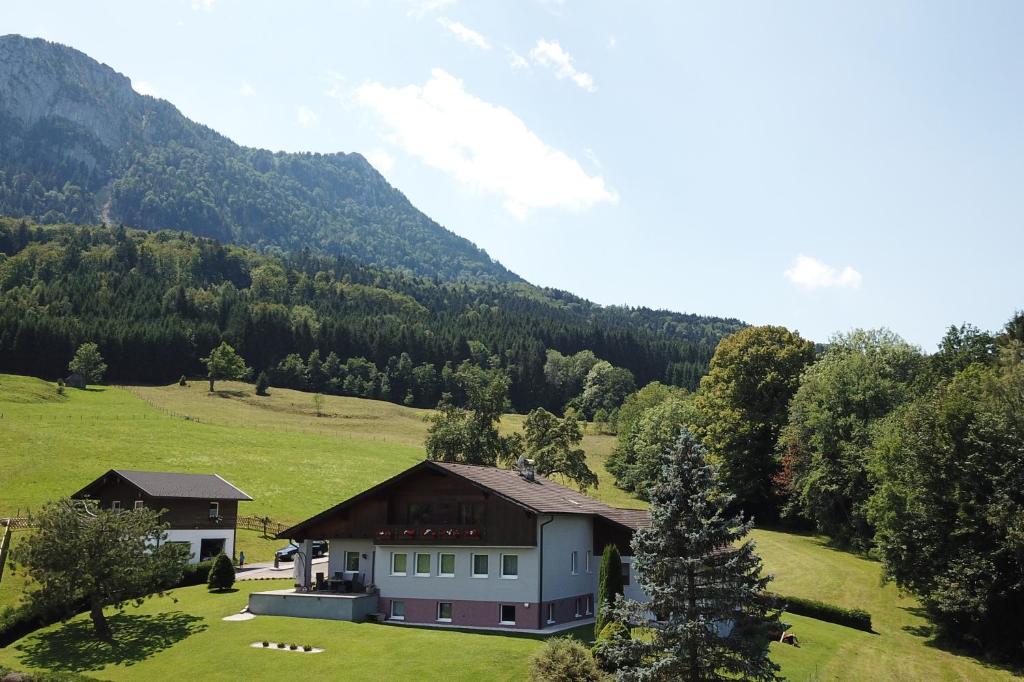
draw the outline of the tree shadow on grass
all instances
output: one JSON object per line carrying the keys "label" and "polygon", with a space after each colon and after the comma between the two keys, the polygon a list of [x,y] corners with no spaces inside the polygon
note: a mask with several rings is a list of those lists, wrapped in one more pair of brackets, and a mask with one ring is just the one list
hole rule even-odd
{"label": "tree shadow on grass", "polygon": [[33,636],[14,648],[22,653],[18,660],[27,666],[57,671],[80,671],[98,670],[110,664],[134,665],[192,635],[205,630],[207,626],[199,623],[202,618],[181,612],[155,614],[115,614],[107,619],[115,636],[112,644],[96,639],[91,620],[77,620],[66,623],[56,629]]}
{"label": "tree shadow on grass", "polygon": [[1024,675],[1024,667],[1014,664],[987,658],[984,653],[966,646],[943,635],[939,629],[931,622],[925,609],[918,606],[913,607],[901,607],[901,609],[926,620],[924,624],[903,626],[902,630],[912,635],[924,639],[925,646],[943,651],[958,657],[969,658],[988,669],[1004,671],[1019,676]]}
{"label": "tree shadow on grass", "polygon": [[208,392],[208,395],[224,398],[241,398],[249,396],[250,392],[245,390],[231,389],[217,389],[211,393]]}

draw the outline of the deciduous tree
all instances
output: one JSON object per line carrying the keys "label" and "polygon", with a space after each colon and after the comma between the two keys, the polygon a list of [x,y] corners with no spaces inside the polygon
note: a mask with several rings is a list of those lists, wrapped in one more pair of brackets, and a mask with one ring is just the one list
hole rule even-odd
{"label": "deciduous tree", "polygon": [[167,525],[161,522],[159,512],[148,507],[120,512],[97,509],[94,504],[63,500],[48,504],[30,517],[34,528],[11,551],[11,560],[17,570],[24,572],[29,580],[28,599],[39,609],[71,616],[83,603],[89,611],[96,635],[101,639],[110,640],[113,634],[103,611],[104,607],[122,608],[128,602],[139,603],[148,596],[175,585],[181,578],[189,550],[177,544],[164,542]]}
{"label": "deciduous tree", "polygon": [[233,347],[226,342],[222,343],[212,351],[208,357],[202,359],[207,368],[209,383],[209,391],[213,393],[215,380],[239,380],[245,377],[250,371]]}
{"label": "deciduous tree", "polygon": [[69,372],[81,374],[86,383],[99,383],[107,369],[107,365],[104,361],[96,343],[88,342],[79,346],[68,366]]}
{"label": "deciduous tree", "polygon": [[533,460],[536,473],[546,476],[557,476],[573,481],[582,490],[598,486],[598,477],[587,465],[585,452],[580,446],[583,436],[578,421],[569,417],[561,419],[542,408],[537,408],[529,413],[525,421],[525,447],[526,455]]}

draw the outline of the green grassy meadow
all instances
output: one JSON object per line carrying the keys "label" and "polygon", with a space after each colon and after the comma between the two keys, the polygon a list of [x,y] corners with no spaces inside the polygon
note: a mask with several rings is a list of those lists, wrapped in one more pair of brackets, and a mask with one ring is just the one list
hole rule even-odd
{"label": "green grassy meadow", "polygon": [[[212,395],[202,380],[187,386],[73,389],[58,397],[54,384],[20,376],[0,375],[0,516],[12,515],[75,491],[111,467],[220,473],[256,499],[241,506],[241,513],[265,514],[284,521],[299,521],[423,459],[424,412],[379,401],[323,396],[322,416],[317,416],[311,394],[273,388],[269,397],[255,397],[250,385],[224,381]],[[240,623],[220,620],[244,606],[249,589],[269,589],[270,583],[238,584],[239,592],[210,596],[202,587],[175,590],[174,599],[153,599],[124,613],[122,623],[129,636],[119,659],[89,638],[82,618],[39,631],[0,651],[0,667],[74,669],[105,679],[165,678],[200,674],[209,679],[243,679],[292,672],[353,679],[522,679],[538,640],[520,637],[266,617]],[[867,609],[873,615],[874,634],[795,615],[785,616],[803,646],[772,645],[772,656],[792,680],[1017,680],[1011,672],[936,647],[914,600],[881,583],[878,563],[827,547],[821,538],[757,529],[755,538],[777,592]],[[618,507],[643,505],[614,486],[603,465],[614,444],[614,437],[588,433],[583,444],[602,483],[594,495]],[[257,532],[239,531],[239,546],[251,561],[268,558],[281,541],[261,538]],[[323,654],[310,655],[252,649],[247,645],[265,638],[323,647]],[[23,577],[7,572],[0,584],[0,607],[14,603],[24,588]],[[503,430],[520,429],[523,417],[510,414],[502,423]]]}

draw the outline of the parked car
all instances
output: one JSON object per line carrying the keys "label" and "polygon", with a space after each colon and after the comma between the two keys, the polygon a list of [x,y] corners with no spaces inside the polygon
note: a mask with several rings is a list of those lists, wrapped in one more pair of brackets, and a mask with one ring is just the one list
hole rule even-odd
{"label": "parked car", "polygon": [[[292,542],[289,545],[275,552],[275,557],[282,562],[288,562],[293,561],[300,548]],[[312,543],[312,552],[313,558],[320,557],[328,553],[328,543],[324,540],[314,540]]]}

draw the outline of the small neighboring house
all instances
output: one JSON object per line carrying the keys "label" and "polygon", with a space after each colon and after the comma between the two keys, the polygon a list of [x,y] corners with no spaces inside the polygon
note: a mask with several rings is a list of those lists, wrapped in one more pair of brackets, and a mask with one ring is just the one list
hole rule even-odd
{"label": "small neighboring house", "polygon": [[234,557],[238,501],[250,501],[254,499],[216,474],[197,474],[166,472],[149,472],[112,469],[73,495],[73,499],[89,499],[97,501],[101,509],[123,510],[147,507],[164,510],[162,520],[171,526],[167,532],[167,542],[187,543],[190,547],[192,563],[211,558],[223,551],[229,557]]}
{"label": "small neighboring house", "polygon": [[71,374],[64,379],[65,386],[72,388],[85,389],[87,383],[84,376],[76,372]]}
{"label": "small neighboring house", "polygon": [[[279,534],[301,545],[306,566],[296,568],[300,589],[252,594],[249,609],[254,613],[358,620],[367,613],[379,613],[388,621],[449,626],[551,631],[593,620],[601,551],[608,543],[615,544],[622,555],[627,597],[647,601],[630,576],[632,559],[630,545],[635,530],[650,523],[648,511],[614,508],[530,472],[489,467],[425,461]],[[374,601],[360,606],[330,599],[335,596],[310,580],[310,542],[328,539],[330,550],[326,578],[350,579],[353,585],[376,585],[380,595],[358,597]]]}

